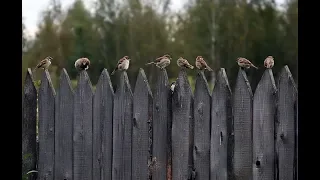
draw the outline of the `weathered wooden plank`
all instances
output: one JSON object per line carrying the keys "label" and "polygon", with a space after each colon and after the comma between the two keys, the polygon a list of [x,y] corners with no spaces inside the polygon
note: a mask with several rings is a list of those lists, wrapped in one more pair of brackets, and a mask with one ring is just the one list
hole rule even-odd
{"label": "weathered wooden plank", "polygon": [[[23,110],[22,133],[22,176],[27,175],[25,174],[32,170],[36,170],[36,163],[37,158],[36,147],[36,122],[37,110],[36,112],[37,104],[37,91],[33,83],[32,72],[32,71],[29,67],[25,78],[24,89]],[[36,178],[35,174],[31,173],[29,177],[30,180],[32,180]]]}
{"label": "weathered wooden plank", "polygon": [[139,72],[136,83],[135,88],[133,99],[133,123],[132,146],[132,179],[143,179],[147,180],[149,177],[148,165],[148,161],[150,161],[149,136],[149,126],[152,121],[152,113],[153,107],[152,94],[145,74],[143,69],[140,69]]}
{"label": "weathered wooden plank", "polygon": [[38,101],[39,107],[39,125],[38,129],[39,133],[39,160],[38,165],[39,179],[52,180],[54,179],[54,174],[53,170],[54,166],[54,135],[55,107],[55,93],[48,70],[45,70],[42,77],[41,84],[39,91],[39,97]]}
{"label": "weathered wooden plank", "polygon": [[167,173],[168,175],[167,169],[171,169],[171,166],[169,164],[170,159],[169,158],[169,152],[170,145],[168,139],[171,138],[171,134],[169,132],[169,125],[171,116],[170,115],[170,107],[169,102],[170,104],[171,99],[169,95],[170,92],[168,78],[166,70],[161,70],[157,68],[156,71],[157,78],[154,93],[153,109],[152,136],[152,154],[154,162],[152,162],[151,170],[152,172],[152,180],[167,180]]}
{"label": "weathered wooden plank", "polygon": [[119,84],[115,94],[114,100],[113,123],[113,146],[112,179],[115,180],[131,180],[132,172],[132,136],[133,114],[132,112],[133,108],[133,97],[131,89],[126,71],[122,72],[121,71]]}
{"label": "weathered wooden plank", "polygon": [[192,178],[193,173],[192,172],[192,162],[193,136],[193,102],[192,91],[190,85],[188,81],[187,76],[185,69],[181,69],[177,80],[173,95],[172,104],[172,138],[172,180],[184,180]]}
{"label": "weathered wooden plank", "polygon": [[274,180],[275,176],[275,170],[274,172],[275,164],[274,133],[274,129],[276,106],[276,91],[277,91],[272,71],[271,69],[266,69],[257,87],[254,95],[253,106],[253,170],[253,180]]}
{"label": "weathered wooden plank", "polygon": [[210,116],[211,102],[211,98],[207,81],[203,72],[198,72],[196,79],[194,99],[194,147],[193,151],[194,165],[197,180],[210,180]]}
{"label": "weathered wooden plank", "polygon": [[93,158],[93,151],[92,140],[93,136],[92,132],[93,126],[93,112],[92,108],[93,96],[93,92],[90,80],[88,75],[86,71],[81,71],[79,75],[77,87],[75,91],[74,102],[74,111],[73,134],[73,169],[74,179],[81,180],[91,180],[93,176],[92,172]]}
{"label": "weathered wooden plank", "polygon": [[233,108],[234,112],[234,146],[233,167],[234,179],[239,180],[252,180],[252,102],[253,94],[245,71],[239,68],[239,70],[234,92]]}
{"label": "weathered wooden plank", "polygon": [[221,68],[217,76],[214,88],[212,94],[211,119],[211,136],[210,163],[211,161],[210,178],[212,180],[223,180],[232,179],[232,167],[233,145],[233,125],[232,104],[231,99],[232,95],[228,80],[227,75],[224,68]]}
{"label": "weathered wooden plank", "polygon": [[56,179],[73,180],[73,168],[72,164],[73,160],[72,155],[73,135],[74,103],[74,94],[69,77],[66,70],[63,69],[60,76],[59,88],[57,92],[55,104],[55,148],[54,178]]}
{"label": "weathered wooden plank", "polygon": [[101,74],[96,86],[96,90],[94,95],[93,104],[93,180],[110,180],[112,177],[112,129],[113,107],[113,103],[114,93],[111,81],[107,69],[104,69]]}
{"label": "weathered wooden plank", "polygon": [[297,113],[295,105],[297,101],[297,89],[291,73],[288,67],[289,66],[285,66],[282,71],[279,78],[278,83],[278,90],[279,88],[278,97],[278,105],[276,129],[276,140],[277,164],[277,172],[278,176],[277,179],[282,180],[294,180],[298,179],[297,174],[297,125],[296,127],[297,121]]}

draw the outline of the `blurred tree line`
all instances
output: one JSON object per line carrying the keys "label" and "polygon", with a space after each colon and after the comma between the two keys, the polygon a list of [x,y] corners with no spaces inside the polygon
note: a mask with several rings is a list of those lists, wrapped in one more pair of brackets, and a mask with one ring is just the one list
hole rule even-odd
{"label": "blurred tree line", "polygon": [[[34,68],[37,63],[46,56],[53,56],[52,64],[49,69],[54,85],[57,86],[60,73],[62,68],[66,68],[71,79],[76,79],[77,73],[74,67],[75,60],[81,57],[87,57],[92,61],[88,72],[94,85],[96,83],[103,68],[107,68],[110,74],[120,57],[127,55],[132,59],[128,73],[132,86],[134,86],[138,70],[142,66],[150,78],[150,84],[154,82],[154,66],[146,67],[144,64],[168,52],[173,58],[173,63],[167,68],[169,79],[175,79],[179,71],[175,61],[181,56],[187,59],[193,64],[197,55],[202,55],[210,66],[216,71],[222,67],[226,69],[231,85],[233,85],[238,71],[236,57],[245,57],[261,68],[257,70],[248,70],[248,75],[254,89],[264,72],[263,61],[269,55],[274,56],[275,60],[274,74],[276,75],[284,65],[288,65],[297,83],[298,33],[298,0],[287,0],[284,8],[279,9],[273,0],[188,0],[180,12],[176,12],[170,9],[171,0],[98,0],[94,2],[94,9],[89,11],[84,5],[83,0],[76,0],[68,10],[62,10],[59,0],[51,0],[48,8],[43,11],[36,35],[33,39],[27,38],[24,30],[22,36],[23,65],[22,74],[24,80],[27,67]],[[38,70],[35,75],[36,79],[40,79],[42,70]],[[207,73],[208,80],[214,78],[214,74]],[[196,71],[188,71],[189,75],[195,77]],[[25,28],[22,20],[23,31]],[[114,75],[111,79],[115,82]]]}

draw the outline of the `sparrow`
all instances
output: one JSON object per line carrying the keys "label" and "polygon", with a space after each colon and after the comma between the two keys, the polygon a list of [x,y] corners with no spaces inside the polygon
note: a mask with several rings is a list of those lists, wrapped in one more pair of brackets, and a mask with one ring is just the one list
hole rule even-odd
{"label": "sparrow", "polygon": [[44,69],[48,69],[49,65],[50,67],[51,61],[53,58],[50,56],[49,56],[44,59],[39,62],[41,63],[38,63],[36,67],[33,71],[34,71],[40,68]]}
{"label": "sparrow", "polygon": [[180,68],[181,67],[192,69],[195,68],[190,64],[189,63],[186,59],[185,59],[181,57],[177,60],[177,64]]}
{"label": "sparrow", "polygon": [[124,71],[122,70],[127,70],[129,68],[130,60],[128,56],[125,56],[119,60],[115,68],[112,72],[111,75],[115,75],[114,74],[117,70]]}
{"label": "sparrow", "polygon": [[196,57],[196,61],[195,63],[196,67],[200,70],[204,70],[213,71],[207,64],[202,56],[198,56]]}
{"label": "sparrow", "polygon": [[169,65],[171,61],[171,59],[170,55],[166,54],[162,56],[157,58],[155,61],[148,63],[145,65],[155,64],[158,68],[163,69]]}
{"label": "sparrow", "polygon": [[83,58],[85,57],[81,58],[80,58],[75,61],[75,68],[79,71],[85,70],[89,69],[90,64],[90,60],[87,58]]}
{"label": "sparrow", "polygon": [[248,59],[241,57],[239,57],[239,59],[238,57],[236,61],[240,67],[250,69],[248,68],[253,67],[257,69],[259,68],[257,67],[251,63]]}
{"label": "sparrow", "polygon": [[273,68],[274,64],[274,58],[272,56],[268,56],[264,61],[264,66],[269,69],[272,68]]}

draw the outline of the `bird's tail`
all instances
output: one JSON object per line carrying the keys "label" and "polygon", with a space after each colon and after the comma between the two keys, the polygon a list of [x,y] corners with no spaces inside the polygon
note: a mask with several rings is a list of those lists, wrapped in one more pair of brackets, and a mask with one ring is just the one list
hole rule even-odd
{"label": "bird's tail", "polygon": [[251,66],[257,69],[259,68],[254,65],[252,63]]}
{"label": "bird's tail", "polygon": [[209,71],[214,71],[208,66],[205,68]]}
{"label": "bird's tail", "polygon": [[195,67],[190,64],[186,64],[186,67],[190,69],[195,69],[193,68]]}
{"label": "bird's tail", "polygon": [[117,69],[116,67],[112,72],[111,75],[114,75]]}
{"label": "bird's tail", "polygon": [[150,62],[146,64],[144,65],[147,65],[156,64],[154,62]]}
{"label": "bird's tail", "polygon": [[33,74],[38,68],[36,66],[32,71]]}

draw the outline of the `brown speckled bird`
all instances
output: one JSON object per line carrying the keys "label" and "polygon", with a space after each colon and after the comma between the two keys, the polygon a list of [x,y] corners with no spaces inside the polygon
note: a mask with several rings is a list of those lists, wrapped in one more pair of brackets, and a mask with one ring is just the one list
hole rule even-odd
{"label": "brown speckled bird", "polygon": [[50,67],[51,61],[53,58],[50,56],[49,56],[39,62],[36,67],[33,71],[34,71],[41,68],[44,69],[48,69],[49,65]]}
{"label": "brown speckled bird", "polygon": [[272,56],[268,56],[264,61],[264,66],[269,69],[272,68],[273,68],[274,64],[274,58]]}
{"label": "brown speckled bird", "polygon": [[168,66],[170,65],[171,59],[170,55],[166,54],[162,56],[157,58],[157,59],[151,62],[146,64],[146,65],[155,64],[158,68],[163,69]]}
{"label": "brown speckled bird", "polygon": [[125,56],[119,60],[115,68],[112,72],[111,75],[114,75],[116,71],[125,71],[129,68],[130,60],[128,56]]}
{"label": "brown speckled bird", "polygon": [[239,57],[239,59],[238,57],[236,61],[240,67],[250,69],[248,68],[253,67],[257,69],[259,68],[257,67],[251,63],[248,59],[241,57]]}
{"label": "brown speckled bird", "polygon": [[77,59],[75,62],[75,67],[78,71],[87,70],[89,69],[90,64],[90,60],[87,58],[82,57],[82,58]]}
{"label": "brown speckled bird", "polygon": [[195,68],[190,64],[189,63],[187,60],[181,57],[179,59],[178,57],[177,64],[179,67],[187,68],[192,69]]}
{"label": "brown speckled bird", "polygon": [[196,57],[196,61],[195,63],[196,67],[200,70],[204,70],[213,71],[207,64],[202,56],[198,56]]}

